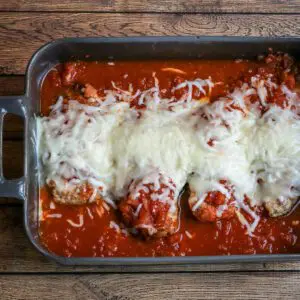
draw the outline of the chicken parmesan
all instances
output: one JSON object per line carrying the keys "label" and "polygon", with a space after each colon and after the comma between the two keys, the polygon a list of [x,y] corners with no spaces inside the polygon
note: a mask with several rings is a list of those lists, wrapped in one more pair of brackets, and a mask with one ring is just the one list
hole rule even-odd
{"label": "chicken parmesan", "polygon": [[300,212],[297,208],[300,190],[300,95],[297,90],[298,64],[287,54],[271,53],[256,60],[208,60],[90,61],[75,61],[58,65],[45,76],[41,91],[41,115],[37,117],[40,182],[40,238],[47,249],[56,254],[68,257],[151,256],[220,255],[270,253],[296,253],[300,251]]}

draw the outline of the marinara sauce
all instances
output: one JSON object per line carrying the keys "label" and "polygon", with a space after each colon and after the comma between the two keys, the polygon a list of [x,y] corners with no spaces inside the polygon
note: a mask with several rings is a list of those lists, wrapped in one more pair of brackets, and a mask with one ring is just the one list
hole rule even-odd
{"label": "marinara sauce", "polygon": [[[173,235],[162,238],[148,239],[131,235],[121,221],[118,211],[101,202],[76,206],[59,204],[55,203],[46,187],[41,187],[40,192],[40,201],[42,210],[40,222],[40,237],[42,242],[49,251],[61,256],[96,257],[176,256],[221,255],[240,254],[283,253],[300,253],[300,208],[287,216],[275,218],[270,218],[263,208],[259,212],[261,219],[254,233],[250,236],[244,227],[236,217],[211,223],[204,223],[197,221],[190,211],[187,202],[189,194],[188,188],[182,195],[180,201],[180,223],[179,230]],[[235,85],[239,84],[253,73],[258,71],[263,73],[268,67],[265,62],[241,60],[236,61],[180,60],[153,61],[82,62],[70,63],[58,66],[49,72],[44,80],[41,91],[41,114],[47,115],[59,96],[71,96],[76,99],[80,85],[90,84],[100,92],[112,88],[111,81],[124,90],[128,90],[130,84],[142,90],[150,88],[154,85],[153,72],[159,81],[161,91],[167,98],[170,88],[184,80],[188,80],[211,77],[213,82],[217,83],[213,89],[211,97],[211,101],[226,94]],[[62,80],[71,80],[75,77],[79,86],[65,84]],[[68,77],[62,75],[69,69]],[[182,72],[173,72],[171,68],[177,69]],[[85,101],[79,97],[77,101]],[[281,100],[278,96],[278,106]],[[75,226],[82,221],[81,226]]]}

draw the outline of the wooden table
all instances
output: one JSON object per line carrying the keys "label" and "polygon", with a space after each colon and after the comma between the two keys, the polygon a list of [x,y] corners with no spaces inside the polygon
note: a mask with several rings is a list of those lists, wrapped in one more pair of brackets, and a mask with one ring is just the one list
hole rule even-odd
{"label": "wooden table", "polygon": [[[0,95],[8,95],[23,94],[25,67],[33,52],[45,43],[61,37],[92,36],[184,35],[230,35],[253,36],[297,36],[300,32],[300,1],[269,0],[265,1],[251,0],[210,0],[198,1],[168,0],[164,1],[154,0],[104,0],[100,1],[92,0],[41,0],[37,1],[23,0],[0,0]],[[190,265],[178,268],[177,266],[115,267],[68,267],[56,265],[35,251],[27,239],[22,224],[22,204],[16,200],[0,198],[0,299],[93,299],[169,299],[173,298],[188,299],[262,299],[300,299],[300,262],[288,263],[269,263],[218,265]],[[17,177],[22,174],[22,121],[8,115],[4,135],[4,172],[8,178]]]}

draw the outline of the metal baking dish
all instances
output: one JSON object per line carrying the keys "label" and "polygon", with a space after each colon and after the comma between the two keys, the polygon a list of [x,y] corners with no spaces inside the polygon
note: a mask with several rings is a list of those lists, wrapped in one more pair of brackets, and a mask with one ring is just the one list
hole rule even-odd
{"label": "metal baking dish", "polygon": [[[39,113],[40,89],[44,77],[50,69],[58,63],[78,59],[83,60],[120,59],[187,59],[196,58],[215,59],[256,58],[257,54],[266,53],[268,48],[289,53],[297,58],[300,54],[300,39],[294,38],[207,37],[206,37],[137,37],[133,38],[74,38],[57,40],[44,46],[35,53],[28,66],[26,76],[26,94],[21,96],[0,97],[1,116],[0,121],[0,131],[2,135],[3,120],[6,113],[16,114],[24,118],[25,126],[25,150],[24,177],[14,180],[7,180],[3,177],[2,166],[0,170],[0,197],[14,197],[24,201],[24,221],[27,234],[31,242],[42,254],[63,264],[74,265],[85,265],[89,264],[98,265],[112,265],[119,264],[123,265],[136,264],[167,264],[245,262],[256,262],[292,260],[300,260],[300,254],[251,255],[180,257],[122,258],[94,258],[90,257],[78,258],[67,258],[58,256],[48,252],[40,242],[38,231],[38,175],[36,145],[36,134],[35,115]],[[2,137],[1,135],[0,148],[2,152]]]}

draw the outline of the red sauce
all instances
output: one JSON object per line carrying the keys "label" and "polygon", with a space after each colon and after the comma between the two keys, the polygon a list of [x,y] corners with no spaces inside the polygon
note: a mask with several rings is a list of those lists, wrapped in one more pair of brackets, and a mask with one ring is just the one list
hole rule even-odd
{"label": "red sauce", "polygon": [[[133,236],[126,231],[121,222],[119,213],[112,208],[108,210],[104,208],[102,202],[77,206],[65,205],[54,203],[47,189],[43,186],[40,193],[40,198],[43,211],[43,218],[40,223],[40,237],[42,242],[49,251],[62,256],[99,256],[170,256],[193,255],[218,255],[272,253],[300,253],[300,209],[285,217],[273,218],[268,217],[266,211],[262,209],[260,222],[252,236],[248,235],[244,226],[234,217],[229,220],[219,220],[213,223],[201,223],[192,214],[187,204],[188,190],[184,193],[180,201],[180,227],[178,232],[168,237],[151,239]],[[64,66],[58,66],[47,75],[42,86],[41,101],[41,112],[46,115],[50,112],[49,106],[56,102],[59,95],[71,95],[81,101],[85,101],[84,97],[80,96],[80,87],[88,83],[97,89],[99,93],[111,88],[112,79],[118,87],[127,90],[130,83],[137,89],[144,89],[152,87],[155,82],[151,73],[155,72],[160,84],[160,89],[164,91],[166,98],[171,88],[186,79],[205,78],[211,77],[213,82],[219,82],[213,90],[212,95],[213,100],[229,91],[238,83],[242,77],[245,82],[249,76],[258,72],[265,73],[269,71],[276,73],[275,67],[264,62],[244,61],[237,62],[231,61],[221,61],[195,60],[183,61],[172,60],[168,61],[146,61],[116,62],[112,65],[102,62],[78,62],[75,66],[71,63]],[[175,68],[184,71],[178,74],[168,71],[163,71],[164,68]],[[79,227],[72,226],[69,222],[80,223],[79,215],[83,216],[83,225]],[[278,95],[278,105],[284,105],[284,100]],[[286,81],[292,85],[293,81],[288,75]]]}
{"label": "red sauce", "polygon": [[[68,206],[55,203],[56,209],[50,209],[51,198],[46,190],[42,188],[41,196],[45,220],[40,223],[40,233],[42,242],[52,252],[64,256],[164,256],[199,255],[257,254],[262,253],[300,253],[300,243],[298,238],[300,234],[300,209],[289,216],[276,218],[269,218],[264,211],[261,220],[252,238],[248,234],[236,217],[229,220],[221,220],[214,223],[201,223],[194,218],[187,205],[187,193],[181,198],[181,205],[180,228],[178,232],[171,236],[163,238],[157,238],[149,240],[120,232],[110,226],[111,221],[121,224],[118,214],[111,208],[109,212],[97,203],[81,206]],[[83,214],[84,224],[81,228],[76,228],[70,225],[67,219],[79,224],[79,214]],[[62,214],[63,218],[47,218],[47,214]]]}
{"label": "red sauce", "polygon": [[[169,61],[145,61],[115,62],[113,66],[103,62],[78,62],[75,67],[76,73],[73,78],[73,82],[80,83],[82,86],[88,83],[101,92],[107,89],[112,89],[111,80],[121,89],[128,90],[129,84],[132,84],[134,88],[143,90],[153,87],[154,83],[153,72],[155,72],[159,82],[161,91],[166,90],[163,96],[167,98],[172,87],[187,79],[194,79],[199,77],[203,79],[211,77],[213,82],[219,83],[214,87],[212,95],[213,99],[221,95],[225,95],[226,91],[232,83],[237,81],[244,73],[250,69],[255,69],[260,65],[256,62],[242,61],[238,63],[231,61],[211,61],[191,60],[185,61],[171,60]],[[50,111],[49,106],[54,104],[57,100],[58,95],[69,95],[74,93],[72,84],[68,85],[63,85],[63,81],[60,76],[64,74],[64,67],[61,65],[49,72],[43,82],[41,94],[41,112],[46,115]],[[168,71],[161,71],[168,67],[182,70],[187,74],[179,74]]]}

